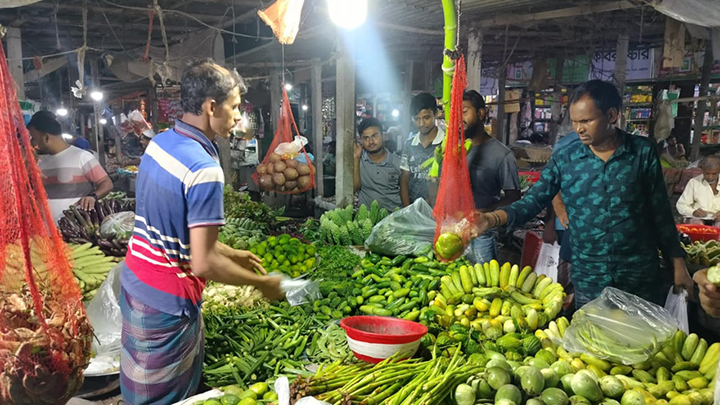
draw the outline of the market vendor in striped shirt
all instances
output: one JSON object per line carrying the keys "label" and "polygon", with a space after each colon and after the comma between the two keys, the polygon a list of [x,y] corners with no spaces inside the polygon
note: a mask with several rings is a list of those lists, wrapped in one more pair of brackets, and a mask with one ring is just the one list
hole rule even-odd
{"label": "market vendor in striped shirt", "polygon": [[194,394],[199,384],[202,369],[204,337],[200,307],[206,279],[234,285],[254,285],[269,299],[281,298],[280,277],[258,276],[254,270],[264,273],[260,259],[250,252],[231,249],[217,241],[219,227],[224,224],[223,191],[224,178],[214,140],[216,136],[227,137],[240,118],[241,91],[246,89],[237,72],[231,72],[208,60],[191,63],[183,74],[181,85],[181,101],[184,113],[174,128],[156,136],[149,144],[140,163],[136,186],[136,213],[134,234],[129,243],[125,265],[121,272],[121,309],[123,317],[120,388],[125,402],[132,405],[176,403]]}

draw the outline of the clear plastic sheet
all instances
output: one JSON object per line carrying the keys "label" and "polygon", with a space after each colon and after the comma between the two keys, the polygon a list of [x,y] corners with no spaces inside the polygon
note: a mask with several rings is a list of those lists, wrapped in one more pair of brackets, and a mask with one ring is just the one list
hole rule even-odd
{"label": "clear plastic sheet", "polygon": [[672,337],[679,327],[678,323],[666,309],[633,295],[608,286],[604,289],[600,296],[582,307],[574,315],[570,326],[559,343],[569,352],[587,353],[612,362],[627,364],[637,364],[645,361],[662,347],[662,344]]}
{"label": "clear plastic sheet", "polygon": [[322,299],[322,296],[319,289],[319,282],[300,278],[292,279],[279,273],[274,272],[269,275],[279,275],[283,277],[280,284],[281,290],[286,293],[286,299],[292,306],[296,306]]}
{"label": "clear plastic sheet", "polygon": [[121,344],[122,316],[120,308],[120,272],[124,262],[121,262],[111,269],[105,281],[102,283],[93,299],[88,304],[86,310],[90,323],[93,328],[96,339],[93,339],[92,348],[93,353],[98,356],[107,354],[111,356],[120,354]]}
{"label": "clear plastic sheet", "polygon": [[132,211],[125,211],[112,214],[104,218],[101,224],[100,229],[101,236],[104,238],[108,238],[112,237],[116,239],[129,239],[133,232],[135,221],[135,213]]}
{"label": "clear plastic sheet", "polygon": [[365,244],[366,248],[375,253],[391,256],[402,255],[419,255],[428,252],[434,240],[436,224],[433,216],[432,209],[424,199],[419,198],[412,204],[389,215],[378,223],[373,229]]}

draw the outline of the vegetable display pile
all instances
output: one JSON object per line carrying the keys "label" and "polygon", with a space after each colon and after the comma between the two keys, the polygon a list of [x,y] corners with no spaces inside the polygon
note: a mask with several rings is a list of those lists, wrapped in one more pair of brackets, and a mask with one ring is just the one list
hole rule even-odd
{"label": "vegetable display pile", "polygon": [[222,227],[218,237],[218,241],[227,245],[235,249],[247,250],[250,245],[257,244],[262,240],[264,234],[262,225],[247,218],[228,218],[225,225]]}
{"label": "vegetable display pile", "polygon": [[72,271],[83,295],[83,301],[89,301],[94,297],[99,287],[106,278],[108,273],[117,263],[115,257],[106,256],[97,246],[93,246],[89,242],[81,245],[69,244],[71,252],[73,266]]}
{"label": "vegetable display pile", "polygon": [[377,201],[373,201],[370,208],[364,205],[359,206],[357,214],[353,217],[353,210],[352,205],[346,208],[329,211],[323,214],[320,220],[320,240],[335,245],[363,245],[365,240],[369,237],[373,227],[390,213],[385,209],[380,209]]}
{"label": "vegetable display pile", "polygon": [[252,201],[248,193],[234,191],[231,185],[226,185],[223,190],[225,218],[241,218],[248,219],[254,222],[270,225],[274,224],[278,215],[283,211],[276,211],[264,203]]}
{"label": "vegetable display pile", "polygon": [[265,382],[259,382],[252,385],[248,388],[244,389],[236,385],[231,385],[219,388],[225,393],[220,396],[203,400],[193,403],[193,405],[255,405],[259,403],[277,402],[279,395],[270,389],[270,385]]}
{"label": "vegetable display pile", "polygon": [[128,238],[104,237],[100,234],[100,227],[104,219],[108,216],[115,213],[135,210],[135,199],[106,199],[96,201],[94,210],[90,211],[86,211],[74,205],[67,210],[63,211],[63,215],[58,222],[58,228],[62,234],[65,241],[78,244],[92,243],[93,245],[97,246],[107,255],[119,257],[124,257],[127,252],[127,248]]}
{"label": "vegetable display pile", "polygon": [[716,240],[706,241],[708,242],[697,241],[690,245],[682,244],[687,254],[686,260],[691,264],[708,266],[712,265],[716,265],[720,263],[720,243]]}
{"label": "vegetable display pile", "polygon": [[[482,367],[475,364],[466,363],[461,356],[455,356],[451,359],[437,358],[422,362],[416,359],[400,361],[390,358],[372,367],[365,364],[342,366],[338,361],[326,367],[321,367],[315,375],[307,379],[297,379],[291,387],[291,403],[302,397],[311,395],[322,401],[335,405],[351,404],[358,405],[390,404],[405,405],[417,404],[428,405],[436,405],[442,403],[454,390],[458,384],[482,371]],[[459,405],[474,404],[474,401],[458,403]]]}
{"label": "vegetable display pile", "polygon": [[325,326],[300,307],[291,307],[285,302],[277,305],[241,310],[219,306],[203,308],[203,317],[206,333],[204,378],[207,385],[217,387],[234,384],[244,387],[253,382],[264,381],[284,371],[301,369],[305,363],[303,359],[306,347],[311,351],[315,351],[317,327]]}
{"label": "vegetable display pile", "polygon": [[268,272],[277,271],[284,273],[291,277],[297,277],[306,273],[314,267],[316,262],[316,249],[314,245],[303,243],[299,239],[290,237],[290,235],[285,234],[278,236],[271,236],[259,243],[250,246],[249,251],[255,254],[262,259],[262,265]]}
{"label": "vegetable display pile", "polygon": [[430,304],[430,310],[435,314],[437,323],[448,329],[455,323],[481,331],[488,340],[500,339],[505,333],[524,332],[531,332],[545,325],[559,314],[565,297],[563,286],[544,275],[539,276],[528,266],[521,271],[517,265],[505,263],[501,269],[497,261],[493,260],[483,265],[463,266],[449,275],[443,276],[438,291]]}

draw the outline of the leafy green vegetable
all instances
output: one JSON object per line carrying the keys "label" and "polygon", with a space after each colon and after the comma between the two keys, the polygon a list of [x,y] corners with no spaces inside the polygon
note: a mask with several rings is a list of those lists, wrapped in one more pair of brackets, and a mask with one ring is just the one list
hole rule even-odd
{"label": "leafy green vegetable", "polygon": [[257,222],[271,225],[275,222],[278,215],[281,215],[284,209],[277,211],[262,202],[256,202],[251,200],[249,194],[242,192],[237,192],[233,190],[232,186],[228,185],[223,188],[223,198],[225,214],[226,218],[246,218]]}

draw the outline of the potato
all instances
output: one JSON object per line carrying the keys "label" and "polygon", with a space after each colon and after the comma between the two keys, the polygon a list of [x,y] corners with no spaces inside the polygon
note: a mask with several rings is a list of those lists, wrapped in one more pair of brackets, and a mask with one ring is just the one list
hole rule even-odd
{"label": "potato", "polygon": [[267,165],[263,164],[259,164],[256,169],[256,172],[261,175],[263,175],[267,174],[267,169],[268,169]]}
{"label": "potato", "polygon": [[309,165],[303,163],[298,165],[297,170],[300,176],[305,176],[310,174],[311,172]]}
{"label": "potato", "polygon": [[286,181],[284,186],[286,191],[292,191],[297,188],[298,181],[293,181],[287,180],[289,181]]}
{"label": "potato", "polygon": [[282,159],[282,157],[278,154],[273,152],[268,155],[269,161],[272,163],[280,162]]}
{"label": "potato", "polygon": [[267,190],[272,190],[274,187],[273,176],[268,174],[264,175],[262,175],[259,182],[261,187]]}
{"label": "potato", "polygon": [[291,168],[297,168],[299,164],[299,163],[297,160],[293,159],[287,159],[289,160],[285,161],[286,165]]}
{"label": "potato", "polygon": [[302,190],[309,188],[311,183],[311,179],[309,175],[304,175],[306,176],[300,176],[297,181],[298,183],[298,188]]}
{"label": "potato", "polygon": [[274,165],[274,172],[277,173],[283,173],[287,166],[284,162],[276,162]]}
{"label": "potato", "polygon": [[280,187],[284,185],[286,180],[284,175],[281,173],[276,173],[272,175],[272,180],[275,185],[279,187]]}
{"label": "potato", "polygon": [[296,180],[299,176],[298,172],[295,168],[289,167],[287,167],[283,172],[286,179],[287,180]]}

